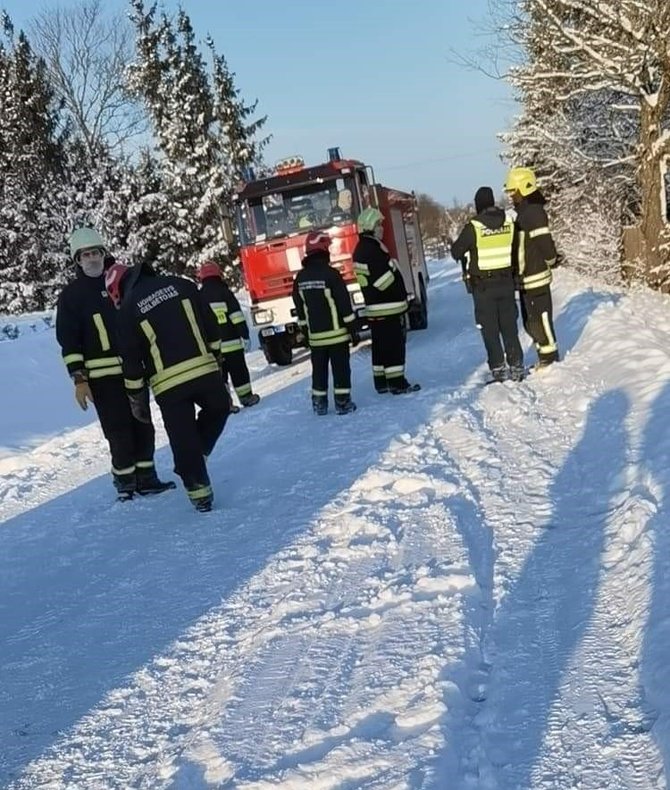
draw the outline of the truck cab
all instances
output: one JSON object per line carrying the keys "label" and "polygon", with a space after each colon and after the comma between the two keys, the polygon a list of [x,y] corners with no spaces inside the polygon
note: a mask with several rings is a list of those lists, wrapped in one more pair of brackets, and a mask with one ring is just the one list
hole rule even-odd
{"label": "truck cab", "polygon": [[301,267],[305,251],[305,238],[310,231],[318,229],[327,231],[332,239],[330,253],[332,265],[340,271],[349,291],[359,330],[366,327],[364,300],[354,274],[352,255],[358,241],[356,220],[361,210],[370,205],[377,205],[386,217],[384,242],[397,260],[411,298],[410,328],[423,328],[427,322],[426,288],[428,279],[419,229],[414,196],[375,185],[371,169],[358,160],[342,159],[338,149],[330,149],[328,162],[307,168],[301,157],[290,157],[278,163],[271,175],[256,179],[251,173],[236,193],[236,219],[245,284],[250,296],[252,325],[258,330],[259,342],[268,362],[283,365],[290,365],[294,348],[307,345],[307,340],[298,325],[292,294],[294,277]]}

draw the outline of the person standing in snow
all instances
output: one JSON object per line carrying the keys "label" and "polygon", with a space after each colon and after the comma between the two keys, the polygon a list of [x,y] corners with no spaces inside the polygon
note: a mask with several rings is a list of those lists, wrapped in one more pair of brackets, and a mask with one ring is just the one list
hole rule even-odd
{"label": "person standing in snow", "polygon": [[130,499],[135,494],[154,494],[175,488],[174,482],[162,482],[157,476],[154,465],[155,435],[151,421],[141,422],[134,417],[124,387],[114,309],[105,289],[104,266],[113,264],[113,258],[107,254],[103,240],[94,228],[81,227],[73,232],[69,240],[70,254],[76,266],[76,278],[64,288],[58,299],[56,317],[56,335],[67,370],[74,383],[76,401],[84,411],[92,402],[110,450],[113,482],[120,499]]}
{"label": "person standing in snow", "polygon": [[482,334],[492,378],[496,381],[502,381],[508,377],[515,381],[520,381],[524,378],[523,354],[518,335],[517,320],[518,314],[512,265],[512,253],[514,233],[514,223],[507,218],[503,210],[495,206],[493,190],[486,185],[478,189],[475,195],[476,216],[465,225],[459,236],[451,245],[451,256],[461,263],[465,285],[474,302],[475,321]]}
{"label": "person standing in snow", "polygon": [[403,394],[420,390],[420,384],[410,384],[405,377],[406,343],[405,315],[408,309],[408,297],[402,275],[382,240],[384,216],[377,208],[369,207],[361,212],[358,218],[359,240],[353,253],[354,270],[365,301],[365,314],[370,326],[372,342],[372,361],[374,385],[377,393]]}
{"label": "person standing in snow", "polygon": [[249,371],[245,359],[245,342],[249,342],[249,329],[239,302],[224,279],[219,265],[212,261],[207,261],[200,266],[197,277],[201,284],[201,294],[211,308],[218,322],[221,340],[221,353],[224,363],[222,371],[226,380],[229,374],[242,407],[250,407],[256,405],[260,400],[260,396],[253,393]]}
{"label": "person standing in snow", "polygon": [[195,284],[181,277],[157,275],[149,263],[143,262],[130,267],[117,263],[108,269],[105,276],[106,289],[118,313],[118,323],[124,382],[134,415],[142,422],[150,421],[149,385],[161,411],[173,454],[175,471],[181,478],[191,502],[199,512],[211,511],[213,501],[213,493],[206,462],[225,426],[230,410],[230,398],[223,384],[219,361],[221,343],[218,325],[212,311],[202,298]]}
{"label": "person standing in snow", "polygon": [[558,265],[558,255],[548,225],[548,219],[544,207],[546,200],[537,186],[536,176],[530,168],[512,168],[507,175],[504,189],[513,201],[516,213],[516,228],[513,255],[513,264],[519,289],[522,317],[525,330],[533,340],[538,356],[537,369],[546,367],[559,360],[559,352],[553,324],[553,311],[551,290],[552,268]]}
{"label": "person standing in snow", "polygon": [[302,262],[302,269],[295,278],[292,293],[300,328],[306,332],[311,353],[312,373],[312,403],[314,412],[318,415],[326,415],[328,410],[328,385],[329,365],[332,370],[335,410],[337,414],[343,415],[356,410],[356,405],[351,399],[351,378],[349,344],[358,345],[358,336],[354,327],[355,316],[352,309],[350,295],[340,273],[331,266],[329,250],[331,240],[327,231],[314,231],[307,235],[305,245],[306,254]]}

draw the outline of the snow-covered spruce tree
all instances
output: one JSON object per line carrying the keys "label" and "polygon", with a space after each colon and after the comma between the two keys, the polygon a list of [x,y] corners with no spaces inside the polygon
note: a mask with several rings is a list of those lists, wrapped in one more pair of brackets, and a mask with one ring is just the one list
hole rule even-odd
{"label": "snow-covered spruce tree", "polygon": [[[613,174],[614,183],[622,186],[621,200],[624,208],[635,211],[639,221],[634,233],[627,232],[627,275],[639,277],[655,287],[670,289],[670,229],[666,223],[663,189],[663,163],[670,153],[670,52],[667,45],[670,34],[670,5],[663,0],[567,0],[530,0],[521,4],[528,23],[514,28],[530,56],[527,71],[516,73],[517,85],[524,83],[535,95],[552,93],[568,122],[571,138],[583,143],[583,132],[589,129],[607,129],[607,133],[596,137],[595,173],[605,181]],[[604,125],[593,110],[609,108],[612,117],[623,112],[624,120]],[[593,137],[579,152],[593,153]],[[533,48],[541,45],[543,55],[536,57]],[[633,164],[634,187],[627,181]],[[591,195],[591,187],[585,183],[583,194]],[[581,134],[574,134],[574,124],[581,125]],[[639,133],[629,138],[631,128],[637,128]],[[572,148],[565,148],[564,158],[569,158]]]}
{"label": "snow-covered spruce tree", "polygon": [[51,211],[53,196],[58,193],[62,161],[62,143],[55,134],[58,124],[58,109],[54,103],[52,90],[46,78],[44,63],[35,56],[24,33],[15,34],[9,17],[3,13],[0,34],[0,188],[0,309],[13,312],[42,309],[52,304],[55,293],[63,281],[66,264],[56,219]]}
{"label": "snow-covered spruce tree", "polygon": [[146,10],[143,0],[132,0],[131,18],[136,30],[137,57],[128,70],[128,86],[135,95],[143,99],[150,118],[160,155],[160,181],[153,193],[155,201],[145,200],[144,211],[157,200],[170,212],[163,216],[161,239],[149,240],[149,225],[143,227],[142,244],[157,251],[157,264],[171,271],[192,273],[199,262],[206,258],[214,258],[226,264],[229,250],[225,232],[225,220],[231,204],[231,194],[243,165],[254,160],[263,142],[256,143],[254,138],[264,121],[248,122],[255,106],[248,107],[240,99],[224,58],[216,55],[211,40],[208,45],[214,57],[212,77],[198,48],[190,20],[182,9],[173,21],[164,14],[157,18],[155,5]]}

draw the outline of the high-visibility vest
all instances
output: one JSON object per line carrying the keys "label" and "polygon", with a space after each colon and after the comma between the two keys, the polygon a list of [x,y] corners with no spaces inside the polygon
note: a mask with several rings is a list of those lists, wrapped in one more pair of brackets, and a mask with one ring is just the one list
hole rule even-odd
{"label": "high-visibility vest", "polygon": [[512,247],[514,232],[514,224],[507,219],[500,228],[492,229],[476,219],[471,221],[475,231],[478,260],[478,267],[481,272],[485,272],[510,268],[512,264]]}

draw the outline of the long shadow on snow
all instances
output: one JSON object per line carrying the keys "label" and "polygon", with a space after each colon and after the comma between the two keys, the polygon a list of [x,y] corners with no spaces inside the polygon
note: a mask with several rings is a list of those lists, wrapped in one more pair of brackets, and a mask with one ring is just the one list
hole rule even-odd
{"label": "long shadow on snow", "polygon": [[[399,432],[416,433],[443,395],[439,385],[405,399],[373,394],[368,361],[354,356],[354,385],[360,411],[348,417],[315,418],[309,411],[309,381],[302,380],[265,399],[259,407],[232,418],[210,465],[220,508],[208,516],[192,513],[181,490],[150,500],[109,504],[109,479],[98,479],[4,523],[0,538],[0,677],[0,784],[17,775],[126,678],[164,650],[202,615],[232,594],[286,545],[307,531],[319,511],[365,472]],[[426,368],[434,356],[429,332],[410,335],[409,359]],[[436,310],[432,331],[453,332],[454,313]],[[159,469],[169,468],[169,455],[165,449],[158,454]],[[453,383],[468,372],[459,368],[451,371]],[[444,372],[430,379],[444,381]]]}
{"label": "long shadow on snow", "polygon": [[668,425],[668,415],[670,411],[670,383],[667,383],[657,397],[650,412],[645,432],[641,455],[656,483],[661,486],[661,495],[658,499],[658,509],[648,526],[654,545],[649,612],[642,645],[641,668],[641,679],[646,705],[656,718],[652,731],[663,759],[665,776],[670,778],[670,665],[667,658],[670,648],[670,620],[668,616],[668,602],[670,598],[670,532],[668,528],[670,508],[670,429]]}
{"label": "long shadow on snow", "polygon": [[[453,743],[455,723],[450,716],[444,727],[448,751],[439,758],[436,786],[461,782],[465,771],[473,781],[476,775],[484,782],[490,769],[502,790],[530,787],[533,767],[539,757],[552,704],[557,697],[566,667],[586,630],[596,600],[606,524],[610,508],[610,499],[625,464],[627,441],[624,422],[630,405],[624,393],[618,390],[604,394],[591,405],[582,439],[575,445],[552,484],[549,495],[554,509],[517,579],[496,610],[482,649],[491,669],[487,699],[473,705],[470,714],[478,713],[474,726],[480,729],[480,748],[462,732]],[[452,752],[467,745],[468,756]],[[479,754],[490,768],[479,767]],[[457,716],[463,713],[462,706],[453,705]],[[456,670],[448,675],[462,677],[462,670]]]}
{"label": "long shadow on snow", "polygon": [[602,305],[609,305],[613,307],[621,300],[620,294],[596,291],[589,289],[571,297],[555,317],[555,329],[560,353],[562,358],[575,348],[591,317]]}

